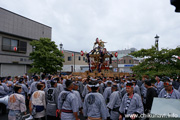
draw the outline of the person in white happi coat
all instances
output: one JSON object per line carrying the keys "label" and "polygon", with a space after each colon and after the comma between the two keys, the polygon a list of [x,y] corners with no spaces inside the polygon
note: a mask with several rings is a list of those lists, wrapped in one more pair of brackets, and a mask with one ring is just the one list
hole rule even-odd
{"label": "person in white happi coat", "polygon": [[99,87],[99,83],[96,82],[98,81],[93,81],[88,85],[91,89],[91,92],[88,94],[86,96],[84,100],[83,109],[83,114],[86,119],[87,117],[87,120],[105,120],[109,117],[109,113],[105,103],[104,96],[103,98],[102,94],[98,93]]}
{"label": "person in white happi coat", "polygon": [[89,92],[88,84],[90,83],[87,84],[85,85],[82,95],[83,100],[85,97]]}
{"label": "person in white happi coat", "polygon": [[121,92],[121,88],[120,79],[119,81],[118,76],[114,81],[115,84],[117,84],[117,88],[119,92]]}
{"label": "person in white happi coat", "polygon": [[134,93],[136,93],[140,96],[141,96],[140,89],[138,85],[136,83],[138,82],[134,79],[136,78],[132,78],[132,81],[134,89]]}
{"label": "person in white happi coat", "polygon": [[14,91],[15,93],[10,95],[8,102],[8,110],[9,108],[8,120],[16,120],[16,118],[18,114],[21,115],[26,114],[26,109],[25,100],[24,96],[20,94],[22,89],[21,90],[21,86],[19,85],[15,85],[14,87]]}
{"label": "person in white happi coat", "polygon": [[[144,110],[141,98],[138,94],[133,92],[134,91],[133,84],[132,82],[128,81],[126,85],[126,92],[127,92],[123,97],[120,107],[119,111],[120,113],[119,120],[124,120],[122,119],[129,120],[138,120],[138,115],[143,114],[144,112]],[[128,115],[129,115],[129,117],[125,116]]]}
{"label": "person in white happi coat", "polygon": [[109,99],[112,92],[111,89],[112,82],[111,81],[107,81],[107,86],[104,91],[103,96],[107,104],[109,101]]}
{"label": "person in white happi coat", "polygon": [[149,76],[145,75],[143,75],[142,78],[142,84],[140,88],[142,101],[143,101],[143,104],[145,107],[146,103],[147,89],[145,86],[145,80],[146,82],[149,78]]}
{"label": "person in white happi coat", "polygon": [[97,79],[97,80],[99,84],[99,93],[103,94],[103,87],[101,78]]}
{"label": "person in white happi coat", "polygon": [[9,77],[8,75],[7,80],[6,82],[9,88],[9,94],[10,96],[13,92],[14,82],[13,84],[12,79],[10,75]]}
{"label": "person in white happi coat", "polygon": [[84,88],[82,95],[83,100],[84,99],[86,95],[90,92],[91,92],[91,90],[89,86],[87,85],[91,84],[92,81],[96,81],[96,79],[91,78],[91,79],[87,81],[87,83]]}
{"label": "person in white happi coat", "polygon": [[58,108],[60,112],[59,113],[61,120],[79,120],[78,115],[79,107],[78,103],[78,99],[74,93],[73,94],[72,90],[74,86],[72,81],[70,80],[66,80],[65,84],[66,86],[65,90],[60,93],[58,97]]}
{"label": "person in white happi coat", "polygon": [[62,84],[61,83],[60,78],[54,78],[54,80],[57,80],[57,88],[59,91],[60,94],[63,90],[64,92],[64,88]]}
{"label": "person in white happi coat", "polygon": [[8,83],[7,85],[6,83],[6,77],[4,77],[1,79],[1,83],[4,88],[5,91],[8,95],[9,91]]}
{"label": "person in white happi coat", "polygon": [[17,84],[22,86],[22,90],[21,93],[25,98],[25,100],[28,92],[28,89],[26,85],[24,83],[24,78],[22,76],[19,80],[19,82]]}
{"label": "person in white happi coat", "polygon": [[160,78],[157,74],[155,77],[156,82],[157,81],[153,86],[157,91],[158,96],[160,92],[164,87],[164,84],[161,80],[160,82]]}
{"label": "person in white happi coat", "polygon": [[166,77],[164,79],[163,77],[164,83],[164,87],[160,92],[158,96],[160,98],[175,99],[180,99],[180,92],[173,87],[172,85],[172,81],[170,81],[170,79]]}
{"label": "person in white happi coat", "polygon": [[52,81],[51,79],[51,87],[46,89],[45,88],[46,99],[47,107],[46,105],[46,110],[47,120],[57,120],[59,119],[58,116],[57,112],[58,110],[57,111],[58,107],[58,97],[60,92],[58,88],[57,87],[57,79],[53,79]]}
{"label": "person in white happi coat", "polygon": [[78,77],[78,78],[74,80],[78,80],[77,83],[79,87],[78,86],[78,90],[81,96],[82,96],[83,91],[84,87],[82,81],[82,77]]}
{"label": "person in white happi coat", "polygon": [[1,77],[0,80],[0,97],[3,97],[7,95],[7,93],[4,89],[4,88],[1,83]]}
{"label": "person in white happi coat", "polygon": [[121,86],[120,84],[121,92],[120,90],[122,97],[126,94],[126,83],[127,83],[125,78],[122,78],[121,80],[121,84],[120,82]]}
{"label": "person in white happi coat", "polygon": [[46,110],[46,105],[45,92],[43,90],[45,86],[43,84],[39,83],[38,82],[37,87],[38,90],[33,93],[32,96],[32,105],[33,109],[35,108],[36,110],[36,114],[33,116],[35,120],[40,120],[38,119],[45,120]]}
{"label": "person in white happi coat", "polygon": [[72,91],[76,96],[78,100],[78,104],[80,113],[82,114],[82,110],[83,106],[80,94],[78,90],[78,85],[76,81],[73,83],[74,87]]}
{"label": "person in white happi coat", "polygon": [[113,120],[118,120],[119,118],[119,108],[121,104],[122,98],[121,93],[118,91],[117,86],[118,85],[113,85],[112,88],[112,94],[110,96],[110,100],[108,104],[107,105],[107,106],[110,110],[110,118]]}
{"label": "person in white happi coat", "polygon": [[38,82],[39,84],[38,77],[39,76],[34,76],[33,78],[34,80],[30,87],[30,89],[28,93],[29,97],[30,98],[33,93],[38,90],[37,87]]}

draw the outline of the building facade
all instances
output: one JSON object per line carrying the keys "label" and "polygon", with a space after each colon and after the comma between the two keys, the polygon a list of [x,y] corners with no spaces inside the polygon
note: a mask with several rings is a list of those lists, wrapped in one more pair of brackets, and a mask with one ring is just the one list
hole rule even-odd
{"label": "building facade", "polygon": [[112,68],[114,72],[118,72],[116,71],[121,72],[132,73],[131,67],[132,67],[139,64],[140,61],[141,63],[141,60],[132,56],[128,55],[124,56],[122,58],[118,59],[117,58],[112,61]]}
{"label": "building facade", "polygon": [[88,70],[89,70],[86,56],[85,55],[83,56],[82,57],[80,52],[71,51],[67,50],[63,50],[64,58],[65,62],[63,64],[63,68],[62,72],[84,72]]}
{"label": "building facade", "polygon": [[29,58],[30,53],[33,51],[33,47],[29,43],[33,40],[38,40],[41,38],[50,38],[51,40],[51,27],[42,24],[22,16],[7,10],[0,7],[0,76],[20,76],[27,72],[31,68],[30,65],[32,62]]}
{"label": "building facade", "polygon": [[113,53],[117,52],[118,54],[117,58],[115,57],[112,58],[112,60],[111,69],[115,72],[119,72],[132,73],[131,67],[132,67],[139,64],[143,59],[139,58],[135,58],[134,56],[128,55],[128,54],[133,52],[137,50],[134,48],[129,48],[131,49],[121,50],[115,51],[111,51],[111,53]]}

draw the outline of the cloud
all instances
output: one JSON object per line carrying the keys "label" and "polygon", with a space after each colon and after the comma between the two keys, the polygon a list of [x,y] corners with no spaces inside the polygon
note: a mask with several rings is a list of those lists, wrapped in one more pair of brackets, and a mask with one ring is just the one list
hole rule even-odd
{"label": "cloud", "polygon": [[17,0],[15,4],[13,0],[5,0],[0,2],[0,6],[4,8],[34,20],[52,27],[52,40],[56,42],[57,45],[63,42],[64,49],[78,51],[84,50],[85,51],[90,51],[97,36],[108,43],[105,44],[108,50],[115,50],[129,48],[134,47],[138,49],[145,48],[150,48],[155,42],[154,38],[157,33],[160,37],[159,43],[161,48],[174,48],[180,44],[179,40],[180,22],[180,14],[174,12],[174,7],[170,5],[170,1],[160,0],[152,0],[148,1],[142,0],[138,0],[134,1],[130,0],[68,0]]}

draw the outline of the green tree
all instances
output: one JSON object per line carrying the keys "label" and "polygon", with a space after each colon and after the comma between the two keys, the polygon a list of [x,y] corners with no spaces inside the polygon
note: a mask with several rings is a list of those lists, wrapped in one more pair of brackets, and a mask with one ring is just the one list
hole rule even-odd
{"label": "green tree", "polygon": [[157,74],[158,75],[166,75],[170,76],[175,74],[179,74],[180,72],[180,59],[177,57],[180,56],[180,48],[178,47],[175,49],[162,49],[159,51],[157,50],[157,46],[153,46],[149,49],[142,49],[138,51],[132,53],[130,54],[136,57],[144,58],[144,59],[139,65],[135,66],[132,67],[133,72],[139,77],[143,75],[150,75],[148,76],[152,77]]}
{"label": "green tree", "polygon": [[46,73],[56,73],[57,71],[62,69],[63,63],[64,61],[62,52],[59,51],[61,50],[58,50],[57,46],[54,41],[49,40],[51,39],[45,38],[40,38],[40,40],[33,40],[30,44],[33,46],[34,50],[31,54],[30,52],[30,59],[33,60],[32,67],[29,72],[34,73],[32,72],[37,73],[43,72]]}

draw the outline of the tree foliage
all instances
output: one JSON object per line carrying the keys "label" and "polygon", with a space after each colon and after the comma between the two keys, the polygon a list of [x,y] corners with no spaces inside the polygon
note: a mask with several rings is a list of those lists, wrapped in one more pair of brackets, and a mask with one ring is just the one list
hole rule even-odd
{"label": "tree foliage", "polygon": [[133,72],[139,77],[143,75],[149,75],[151,77],[155,75],[166,75],[170,76],[175,74],[179,74],[180,72],[180,59],[177,57],[180,56],[180,48],[177,47],[176,49],[161,49],[159,52],[155,46],[153,46],[149,49],[142,49],[138,51],[132,53],[130,54],[136,57],[144,58],[144,59],[139,65],[135,66],[132,67]]}
{"label": "tree foliage", "polygon": [[45,38],[40,38],[40,40],[35,40],[30,43],[35,49],[34,50],[31,54],[30,52],[30,59],[33,60],[32,67],[30,70],[30,72],[38,73],[42,72],[47,73],[56,73],[57,71],[62,69],[63,63],[64,61],[62,52],[59,51],[61,50],[58,50],[57,46],[54,41],[49,40],[51,39]]}

